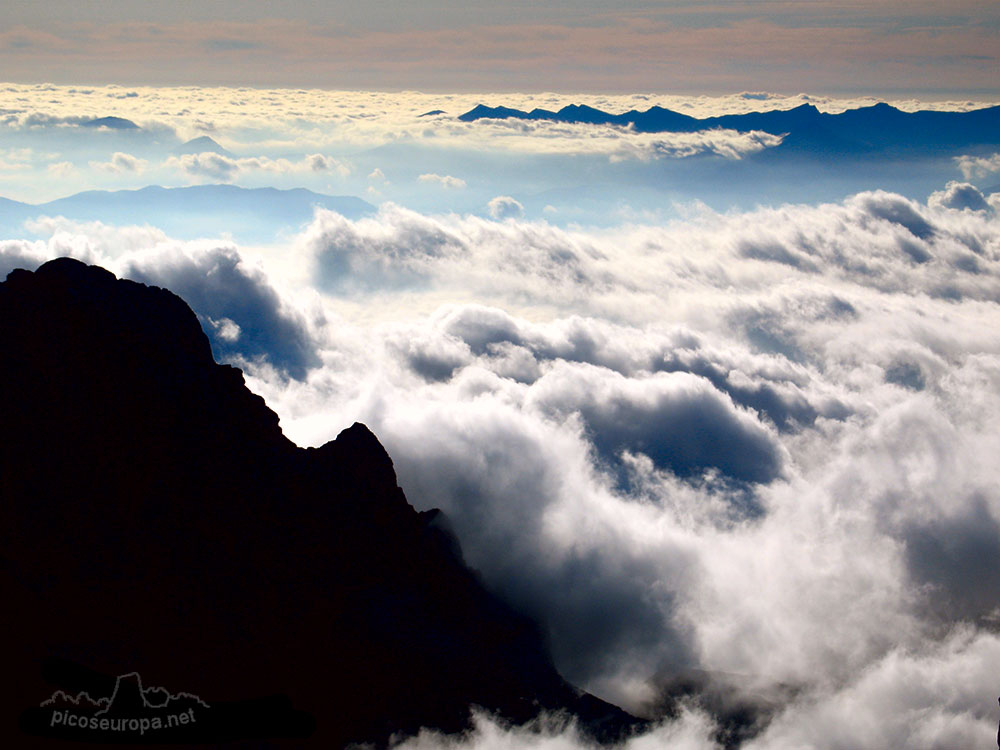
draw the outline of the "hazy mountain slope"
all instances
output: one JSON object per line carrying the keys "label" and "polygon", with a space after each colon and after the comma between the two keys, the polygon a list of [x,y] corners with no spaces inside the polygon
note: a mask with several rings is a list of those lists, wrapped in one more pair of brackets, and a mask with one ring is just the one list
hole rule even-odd
{"label": "hazy mountain slope", "polygon": [[330,196],[303,189],[249,188],[220,184],[170,188],[151,186],[136,190],[104,191],[88,191],[37,205],[14,202],[0,204],[0,227],[13,237],[25,220],[39,216],[59,216],[78,221],[100,221],[111,224],[150,224],[161,228],[169,234],[184,239],[230,233],[239,241],[268,241],[281,231],[293,231],[310,220],[316,206],[333,210],[353,219],[375,211],[375,207],[360,198],[348,196]]}

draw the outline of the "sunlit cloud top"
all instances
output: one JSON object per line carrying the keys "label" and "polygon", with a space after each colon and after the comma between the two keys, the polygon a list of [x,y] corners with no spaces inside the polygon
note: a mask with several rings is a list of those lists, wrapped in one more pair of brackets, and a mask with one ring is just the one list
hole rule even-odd
{"label": "sunlit cloud top", "polygon": [[[835,113],[884,101],[902,110],[936,109],[962,111],[1000,103],[1000,91],[989,97],[951,97],[946,100],[911,97],[844,96],[836,97],[802,93],[786,95],[756,90],[716,95],[657,94],[643,91],[618,94],[500,92],[485,90],[474,93],[437,94],[417,91],[389,92],[327,89],[323,88],[269,89],[246,87],[83,85],[0,83],[0,122],[22,125],[69,123],[112,115],[130,119],[141,125],[158,124],[171,126],[192,137],[224,128],[269,125],[281,120],[288,138],[300,144],[315,123],[338,124],[340,133],[347,139],[352,131],[368,144],[379,132],[386,141],[410,137],[425,137],[447,125],[449,137],[468,127],[452,120],[480,103],[528,110],[536,108],[555,110],[574,103],[612,112],[647,109],[656,105],[696,117],[792,108],[808,103],[825,112]],[[517,127],[545,128],[523,124]]]}

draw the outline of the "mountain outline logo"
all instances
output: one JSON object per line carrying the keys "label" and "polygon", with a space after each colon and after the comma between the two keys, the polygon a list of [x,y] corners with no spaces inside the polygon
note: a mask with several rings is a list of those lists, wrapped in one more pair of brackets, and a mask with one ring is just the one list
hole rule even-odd
{"label": "mountain outline logo", "polygon": [[62,735],[59,729],[76,730],[82,735],[79,739],[90,741],[103,738],[94,735],[110,733],[129,736],[133,742],[137,733],[141,739],[148,733],[159,733],[158,742],[172,738],[165,735],[186,734],[184,727],[194,727],[210,705],[198,696],[187,692],[172,693],[161,687],[144,688],[140,674],[135,671],[117,676],[111,696],[94,698],[85,689],[73,694],[60,689],[40,703],[40,708],[47,710],[49,728]]}
{"label": "mountain outline logo", "polygon": [[294,707],[288,695],[279,693],[230,701],[213,699],[211,703],[191,692],[169,690],[160,686],[145,686],[139,671],[124,672],[114,677],[61,658],[51,658],[42,667],[43,678],[56,688],[48,697],[20,714],[18,726],[25,735],[94,744],[193,744],[218,743],[269,738],[307,738],[317,729],[315,717]]}

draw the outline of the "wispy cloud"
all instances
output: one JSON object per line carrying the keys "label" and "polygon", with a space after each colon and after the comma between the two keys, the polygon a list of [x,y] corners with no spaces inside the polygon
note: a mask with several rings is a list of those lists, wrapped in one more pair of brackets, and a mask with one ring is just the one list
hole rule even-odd
{"label": "wispy cloud", "polygon": [[1000,152],[987,157],[980,157],[965,155],[956,158],[957,165],[966,179],[978,178],[982,178],[994,173],[1000,172]]}
{"label": "wispy cloud", "polygon": [[115,152],[108,161],[92,161],[88,164],[93,168],[102,171],[117,174],[129,173],[140,174],[145,171],[148,165],[148,161],[123,152]]}
{"label": "wispy cloud", "polygon": [[265,156],[253,157],[232,157],[213,152],[196,153],[169,157],[164,163],[165,167],[176,169],[195,179],[205,178],[226,182],[233,181],[239,175],[244,173],[263,172],[282,174],[309,172],[332,172],[342,177],[350,175],[350,168],[343,162],[321,154],[313,154],[296,161],[283,158],[274,159]]}
{"label": "wispy cloud", "polygon": [[64,179],[73,174],[76,170],[75,166],[70,161],[61,161],[48,164],[46,168],[48,174],[57,179]]}
{"label": "wispy cloud", "polygon": [[458,189],[465,188],[466,184],[465,180],[448,175],[441,175],[434,173],[427,173],[419,175],[418,179],[420,182],[437,184],[444,188]]}
{"label": "wispy cloud", "polygon": [[13,172],[31,169],[31,163],[33,156],[31,149],[25,148],[19,148],[17,149],[0,149],[0,171]]}

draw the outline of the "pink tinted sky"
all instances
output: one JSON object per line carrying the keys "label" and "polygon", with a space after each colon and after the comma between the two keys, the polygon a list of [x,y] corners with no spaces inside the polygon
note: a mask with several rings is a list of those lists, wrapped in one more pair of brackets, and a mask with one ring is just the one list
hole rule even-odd
{"label": "pink tinted sky", "polygon": [[757,89],[785,92],[904,94],[929,98],[963,96],[995,99],[1000,93],[1000,4],[994,0],[868,0],[731,0],[727,2],[558,0],[542,4],[428,1],[417,4],[375,0],[362,4],[333,0],[320,4],[307,0],[210,0],[151,3],[140,0],[105,0],[100,3],[59,0],[8,0],[0,16],[0,78],[18,82],[237,85],[444,91],[517,90],[697,92],[716,93]]}

